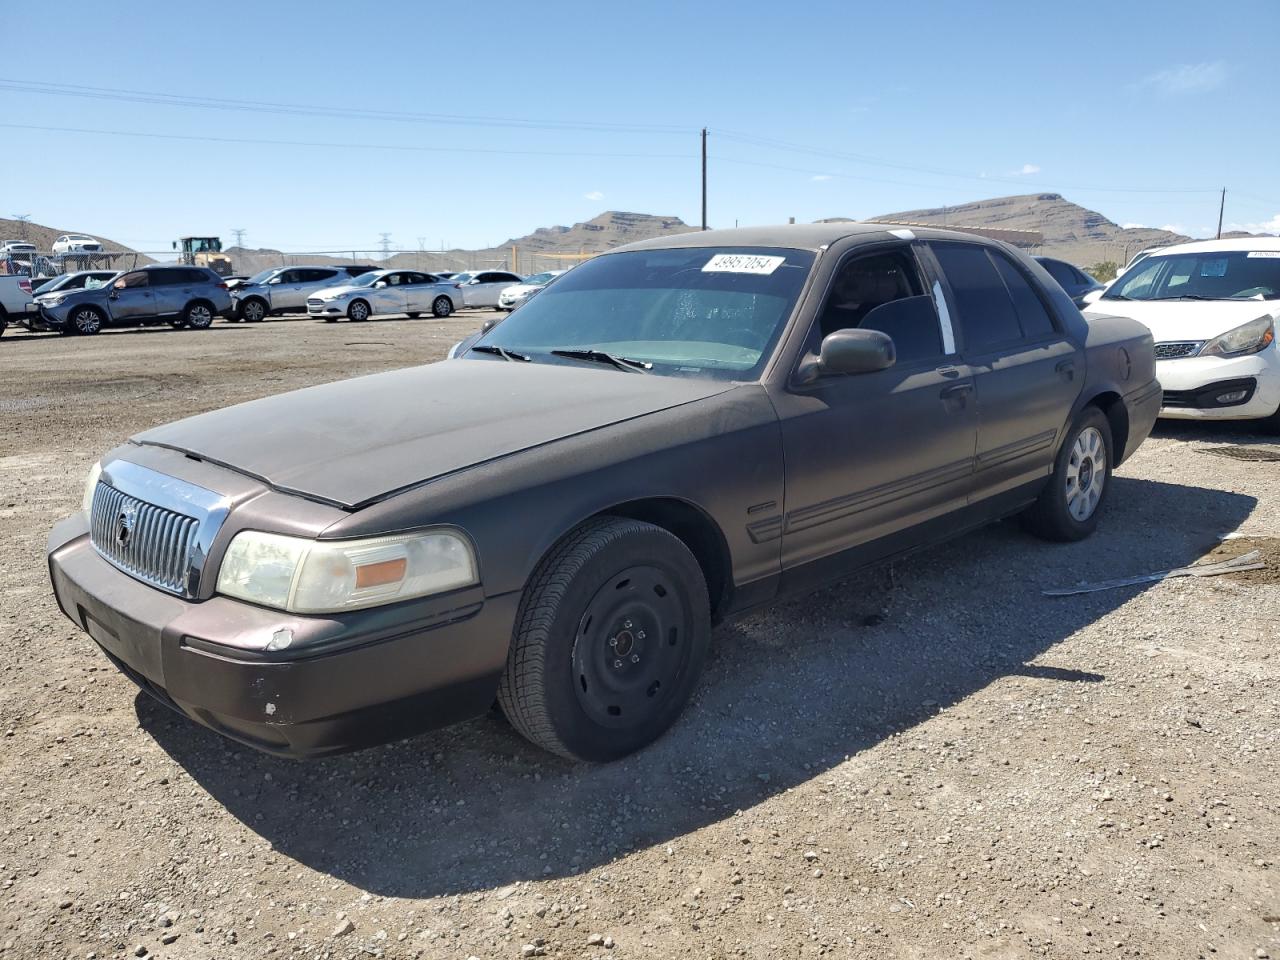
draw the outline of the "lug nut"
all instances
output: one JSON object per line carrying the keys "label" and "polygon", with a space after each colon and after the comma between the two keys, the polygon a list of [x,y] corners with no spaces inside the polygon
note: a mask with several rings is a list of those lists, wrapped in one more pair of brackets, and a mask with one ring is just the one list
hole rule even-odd
{"label": "lug nut", "polygon": [[614,660],[614,668],[619,669],[623,666],[623,662],[620,660]]}
{"label": "lug nut", "polygon": [[609,639],[608,644],[612,647],[616,647],[618,641],[616,636]]}
{"label": "lug nut", "polygon": [[645,631],[641,630],[642,631],[638,631],[637,636],[638,639],[643,640],[647,637]]}
{"label": "lug nut", "polygon": [[640,659],[638,654],[632,654],[630,659],[632,663],[638,663]]}
{"label": "lug nut", "polygon": [[632,620],[628,619],[624,621],[624,627],[628,629],[632,628]]}

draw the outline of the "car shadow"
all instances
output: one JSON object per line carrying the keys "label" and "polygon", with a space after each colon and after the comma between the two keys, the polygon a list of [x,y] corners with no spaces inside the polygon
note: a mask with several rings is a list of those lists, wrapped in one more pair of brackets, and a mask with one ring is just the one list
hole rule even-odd
{"label": "car shadow", "polygon": [[231,743],[138,694],[138,722],[212,797],[285,856],[373,893],[401,898],[461,894],[527,880],[572,876],[639,848],[670,842],[823,774],[841,761],[932,717],[1002,677],[1019,676],[1034,684],[1093,684],[1106,678],[1086,664],[1055,662],[1054,646],[1150,588],[1150,584],[1056,599],[1040,595],[1043,589],[1166,569],[1194,562],[1249,515],[1257,501],[1241,494],[1117,476],[1104,520],[1093,538],[1077,544],[1050,544],[1033,539],[1010,520],[719,627],[697,696],[675,728],[649,749],[605,767],[574,764],[544,754],[521,739],[495,710],[473,721],[372,750],[311,762],[279,760]]}

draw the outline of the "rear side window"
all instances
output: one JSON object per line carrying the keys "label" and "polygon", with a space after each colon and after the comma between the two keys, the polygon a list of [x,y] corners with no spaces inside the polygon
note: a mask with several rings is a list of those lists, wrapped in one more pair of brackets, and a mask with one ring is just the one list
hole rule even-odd
{"label": "rear side window", "polygon": [[1081,282],[1070,265],[1060,261],[1050,259],[1040,261],[1045,270],[1064,288]]}
{"label": "rear side window", "polygon": [[1004,255],[993,251],[988,252],[995,262],[1008,291],[1014,303],[1023,334],[1027,339],[1038,339],[1052,334],[1055,330],[1052,320],[1042,301],[1033,288],[1031,283],[1017,267]]}
{"label": "rear side window", "polygon": [[1022,333],[1014,303],[995,265],[983,247],[956,242],[934,242],[931,246],[946,276],[954,295],[961,328],[964,332],[966,349],[970,352],[978,352],[1002,344],[1015,342],[1021,339]]}

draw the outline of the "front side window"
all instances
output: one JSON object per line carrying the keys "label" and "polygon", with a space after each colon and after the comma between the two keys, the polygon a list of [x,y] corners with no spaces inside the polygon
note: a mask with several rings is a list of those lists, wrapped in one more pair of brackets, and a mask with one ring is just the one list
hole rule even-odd
{"label": "front side window", "polygon": [[1249,299],[1272,300],[1280,299],[1280,251],[1215,251],[1195,253],[1151,255],[1129,270],[1113,284],[1103,296],[1103,300],[1224,300]]}
{"label": "front side window", "polygon": [[966,351],[976,353],[1003,344],[1016,342],[1023,336],[1015,306],[996,266],[982,245],[946,241],[930,244],[946,276],[954,296],[960,326],[964,333]]}
{"label": "front side window", "polygon": [[926,294],[914,257],[908,251],[896,251],[857,256],[844,263],[837,273],[817,323],[820,339],[840,329],[873,329],[886,333],[894,342],[897,364],[904,365],[929,359],[938,360],[944,355],[940,325],[932,298]]}
{"label": "front side window", "polygon": [[150,283],[147,271],[135,271],[137,272],[128,273],[116,280],[114,285],[118,289],[130,289],[147,287]]}
{"label": "front side window", "polygon": [[757,379],[784,328],[815,259],[813,252],[782,248],[697,247],[637,251],[599,256],[566,274],[479,339],[474,347],[501,347],[537,362],[572,363],[593,362],[556,355],[553,351],[596,351],[639,362],[653,374],[734,380]]}

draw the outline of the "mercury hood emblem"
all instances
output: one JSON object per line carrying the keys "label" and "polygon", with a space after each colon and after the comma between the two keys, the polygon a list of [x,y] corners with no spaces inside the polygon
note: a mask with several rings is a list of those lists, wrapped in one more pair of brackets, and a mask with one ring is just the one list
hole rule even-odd
{"label": "mercury hood emblem", "polygon": [[136,522],[137,510],[131,505],[124,508],[119,515],[117,522],[116,541],[119,546],[125,546],[130,538]]}

